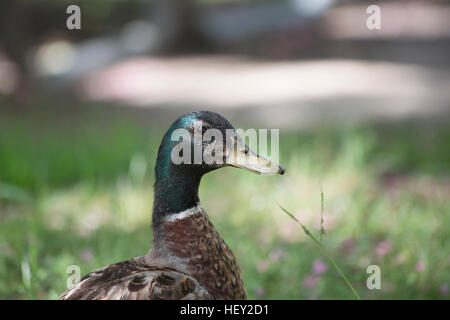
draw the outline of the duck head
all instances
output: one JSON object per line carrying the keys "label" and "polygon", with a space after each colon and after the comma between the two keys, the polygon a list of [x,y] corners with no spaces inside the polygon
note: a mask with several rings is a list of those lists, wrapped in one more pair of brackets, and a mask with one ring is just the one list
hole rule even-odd
{"label": "duck head", "polygon": [[235,132],[233,127],[228,120],[216,113],[208,111],[190,112],[182,116],[175,121],[166,133],[159,148],[155,171],[156,180],[155,185],[154,224],[158,222],[158,217],[155,217],[155,211],[168,214],[185,210],[198,203],[198,187],[202,176],[206,173],[219,168],[230,166],[247,170],[257,174],[284,174],[285,169],[276,163],[259,155],[248,147],[243,139]]}

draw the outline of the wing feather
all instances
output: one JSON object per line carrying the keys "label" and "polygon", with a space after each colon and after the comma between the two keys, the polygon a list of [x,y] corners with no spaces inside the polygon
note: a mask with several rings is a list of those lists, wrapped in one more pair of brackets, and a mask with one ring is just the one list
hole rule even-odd
{"label": "wing feather", "polygon": [[86,275],[74,286],[63,293],[58,299],[63,300],[147,300],[170,299],[182,300],[185,299],[213,299],[214,297],[203,287],[195,279],[184,273],[170,268],[147,265],[139,258],[129,260],[120,262],[101,269],[96,270]]}

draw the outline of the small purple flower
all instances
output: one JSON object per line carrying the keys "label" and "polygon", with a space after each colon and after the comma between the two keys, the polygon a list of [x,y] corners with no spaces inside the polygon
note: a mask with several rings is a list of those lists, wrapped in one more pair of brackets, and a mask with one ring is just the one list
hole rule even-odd
{"label": "small purple flower", "polygon": [[345,240],[341,243],[341,249],[347,253],[349,253],[353,250],[355,246],[355,242],[353,238],[349,238]]}
{"label": "small purple flower", "polygon": [[446,284],[441,285],[440,290],[441,295],[443,296],[447,296],[449,292],[449,288],[448,284],[444,283]]}
{"label": "small purple flower", "polygon": [[278,248],[270,252],[270,257],[273,262],[277,262],[282,258],[283,254],[283,253],[282,249]]}
{"label": "small purple flower", "polygon": [[312,275],[307,275],[303,280],[303,284],[304,288],[309,289],[313,289],[317,286],[319,279],[319,277]]}
{"label": "small purple flower", "polygon": [[264,297],[266,294],[266,290],[262,287],[258,287],[254,289],[256,290],[254,291],[256,296],[260,298]]}
{"label": "small purple flower", "polygon": [[379,242],[376,247],[376,252],[378,256],[382,257],[384,256],[390,251],[391,247],[391,243],[388,241],[384,240],[384,241]]}
{"label": "small purple flower", "polygon": [[269,262],[265,260],[262,260],[258,262],[256,268],[257,266],[257,270],[261,273],[262,273],[268,270],[269,266],[270,266]]}
{"label": "small purple flower", "polygon": [[325,273],[328,269],[328,265],[321,260],[319,259],[318,259],[314,261],[313,266],[313,273],[317,275],[319,275]]}
{"label": "small purple flower", "polygon": [[421,272],[425,270],[425,262],[421,260],[422,261],[420,261],[416,264],[415,269],[417,272]]}
{"label": "small purple flower", "polygon": [[91,249],[85,248],[87,249],[83,249],[79,254],[79,259],[84,263],[90,263],[93,261],[94,257],[93,251]]}

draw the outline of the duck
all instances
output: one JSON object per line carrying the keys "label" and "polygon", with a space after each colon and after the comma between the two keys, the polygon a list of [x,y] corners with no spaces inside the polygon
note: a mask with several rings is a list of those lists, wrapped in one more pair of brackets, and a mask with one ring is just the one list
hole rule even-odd
{"label": "duck", "polygon": [[[159,147],[155,168],[154,196],[152,218],[153,245],[148,253],[143,256],[119,262],[91,272],[83,277],[74,285],[61,294],[59,300],[210,300],[214,299],[233,300],[245,300],[247,296],[240,269],[235,256],[228,245],[219,234],[206,212],[200,204],[198,192],[202,176],[214,170],[229,166],[244,169],[257,174],[284,174],[285,170],[282,166],[258,154],[247,146],[241,136],[237,134],[229,121],[219,114],[211,111],[198,111],[188,113],[180,117],[173,123],[165,134]],[[210,139],[205,138],[211,128],[212,133]]]}

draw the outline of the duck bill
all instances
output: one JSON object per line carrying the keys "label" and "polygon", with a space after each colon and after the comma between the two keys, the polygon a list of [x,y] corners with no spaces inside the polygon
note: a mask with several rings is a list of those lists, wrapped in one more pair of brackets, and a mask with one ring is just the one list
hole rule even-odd
{"label": "duck bill", "polygon": [[277,174],[284,175],[285,170],[282,166],[258,154],[252,150],[245,144],[241,138],[237,136],[234,140],[234,142],[227,152],[226,165],[247,170],[257,174]]}

